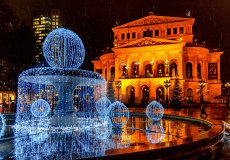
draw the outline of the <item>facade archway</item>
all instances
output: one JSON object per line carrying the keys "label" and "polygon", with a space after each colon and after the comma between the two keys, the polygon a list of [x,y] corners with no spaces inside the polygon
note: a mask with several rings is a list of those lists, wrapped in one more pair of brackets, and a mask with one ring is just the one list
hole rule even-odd
{"label": "facade archway", "polygon": [[160,77],[164,76],[164,72],[165,74],[164,69],[164,64],[161,63],[157,65],[157,76]]}
{"label": "facade archway", "polygon": [[201,64],[199,62],[197,65],[197,78],[200,79],[201,79]]}
{"label": "facade archway", "polygon": [[171,63],[170,66],[170,76],[173,77],[177,75],[177,64],[175,63]]}
{"label": "facade archway", "polygon": [[193,77],[192,72],[192,63],[191,62],[187,62],[186,65],[186,78],[190,78],[189,79]]}
{"label": "facade archway", "polygon": [[140,64],[137,60],[136,62],[132,62],[131,67],[131,71],[132,77],[138,77],[139,75],[139,64]]}
{"label": "facade archway", "polygon": [[153,73],[152,64],[147,64],[145,67],[145,76],[147,77],[151,77],[152,74],[153,76]]}
{"label": "facade archway", "polygon": [[187,97],[186,100],[187,98],[187,103],[192,103],[193,101],[193,92],[191,88],[187,89]]}
{"label": "facade archway", "polygon": [[161,86],[157,88],[156,91],[156,100],[161,103],[163,103],[164,99],[164,87]]}
{"label": "facade archway", "polygon": [[113,81],[114,81],[115,75],[115,67],[114,66],[110,68],[110,80]]}
{"label": "facade archway", "polygon": [[131,105],[135,105],[135,88],[132,86],[128,86],[126,90],[126,96],[128,99],[128,104]]}
{"label": "facade archway", "polygon": [[150,97],[149,91],[150,93],[149,88],[148,86],[142,86],[142,101],[141,99],[142,104],[147,105],[149,101],[149,97],[150,99],[149,95]]}

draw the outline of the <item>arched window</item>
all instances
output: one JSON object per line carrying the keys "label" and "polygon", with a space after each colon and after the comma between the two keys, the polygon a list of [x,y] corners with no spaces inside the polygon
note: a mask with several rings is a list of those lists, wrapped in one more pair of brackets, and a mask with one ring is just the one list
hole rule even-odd
{"label": "arched window", "polygon": [[126,65],[122,65],[122,78],[128,77],[128,67]]}
{"label": "arched window", "polygon": [[187,62],[186,65],[186,78],[192,78],[192,63],[191,62]]}
{"label": "arched window", "polygon": [[142,90],[142,98],[143,96],[142,100],[142,104],[146,105],[149,101],[149,94],[150,96],[149,91],[149,87],[148,86],[144,86]]}
{"label": "arched window", "polygon": [[153,73],[152,64],[147,64],[145,67],[145,73],[146,77],[151,77],[152,74],[153,76]]}
{"label": "arched window", "polygon": [[191,88],[190,88],[188,89],[187,90],[187,103],[192,103],[193,101],[193,92]]}
{"label": "arched window", "polygon": [[157,75],[160,77],[164,76],[164,64],[158,64],[157,69]]}
{"label": "arched window", "polygon": [[110,80],[113,81],[115,77],[115,67],[111,67],[110,72]]}
{"label": "arched window", "polygon": [[177,75],[177,64],[175,63],[171,63],[170,66],[170,76],[174,77],[175,76]]}
{"label": "arched window", "polygon": [[135,88],[133,86],[130,90],[130,93],[129,102],[132,106],[133,105],[135,104]]}
{"label": "arched window", "polygon": [[201,65],[202,64],[198,63],[197,68],[197,78],[200,79],[201,79]]}
{"label": "arched window", "polygon": [[161,103],[164,101],[164,87],[158,87],[156,90],[156,100]]}
{"label": "arched window", "polygon": [[139,64],[141,64],[137,61],[135,62],[133,62],[131,66],[132,66],[132,70],[131,70],[133,77],[138,77],[139,75]]}

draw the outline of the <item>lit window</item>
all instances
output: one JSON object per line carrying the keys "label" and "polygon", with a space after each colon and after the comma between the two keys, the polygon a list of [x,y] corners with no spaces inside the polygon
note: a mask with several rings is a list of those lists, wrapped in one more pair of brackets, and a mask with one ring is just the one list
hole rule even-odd
{"label": "lit window", "polygon": [[180,33],[183,34],[184,32],[184,27],[180,27]]}
{"label": "lit window", "polygon": [[155,30],[155,36],[159,36],[159,30]]}
{"label": "lit window", "polygon": [[130,39],[130,33],[127,33],[127,39]]}
{"label": "lit window", "polygon": [[121,37],[122,40],[125,39],[125,34],[123,33],[122,32]]}
{"label": "lit window", "polygon": [[132,32],[132,38],[136,38],[136,33],[134,32]]}
{"label": "lit window", "polygon": [[173,34],[177,34],[177,28],[173,28]]}
{"label": "lit window", "polygon": [[167,31],[167,35],[171,35],[171,28],[168,28]]}

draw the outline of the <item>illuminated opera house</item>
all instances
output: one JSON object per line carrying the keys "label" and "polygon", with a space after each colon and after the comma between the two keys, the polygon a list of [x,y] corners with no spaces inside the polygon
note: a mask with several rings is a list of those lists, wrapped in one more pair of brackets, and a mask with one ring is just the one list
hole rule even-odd
{"label": "illuminated opera house", "polygon": [[93,60],[94,67],[94,71],[100,73],[114,89],[114,96],[127,104],[146,104],[153,100],[157,100],[165,104],[166,99],[170,100],[172,98],[176,80],[181,89],[180,93],[182,98],[182,101],[188,103],[200,103],[201,93],[204,101],[215,103],[217,100],[213,98],[221,94],[220,57],[223,53],[222,51],[209,49],[205,47],[205,43],[198,44],[196,39],[194,40],[193,30],[194,18],[188,17],[183,18],[181,17],[157,16],[151,13],[150,15],[134,21],[112,28],[114,35],[114,46],[112,49],[111,53],[106,53],[100,56],[99,60]]}

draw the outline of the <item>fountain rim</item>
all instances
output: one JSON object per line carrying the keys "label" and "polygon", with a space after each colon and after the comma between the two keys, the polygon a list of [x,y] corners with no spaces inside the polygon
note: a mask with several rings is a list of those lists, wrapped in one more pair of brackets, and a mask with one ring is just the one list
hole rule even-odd
{"label": "fountain rim", "polygon": [[[51,84],[56,81],[57,82],[69,82],[76,83],[76,85],[81,86],[85,86],[104,85],[106,82],[106,80],[99,74],[95,72],[86,70],[78,69],[61,68],[45,67],[39,67],[35,68],[31,68],[22,72],[19,76],[18,80],[30,83],[47,84]],[[79,79],[80,81],[82,83],[79,83]],[[58,77],[58,78],[56,77],[57,75]]]}

